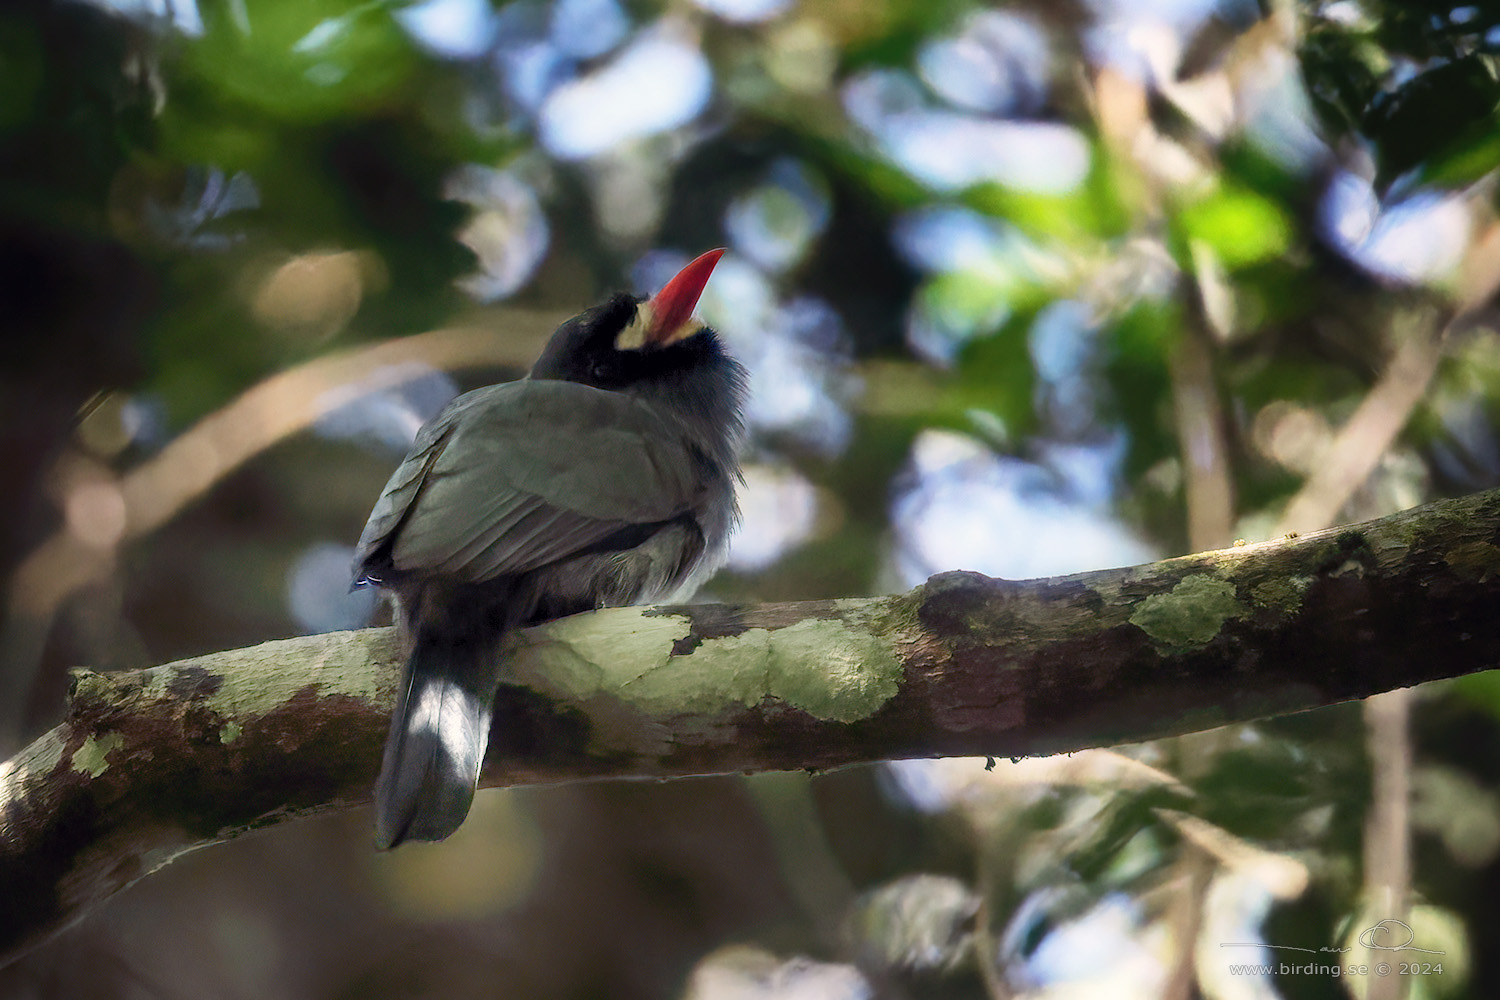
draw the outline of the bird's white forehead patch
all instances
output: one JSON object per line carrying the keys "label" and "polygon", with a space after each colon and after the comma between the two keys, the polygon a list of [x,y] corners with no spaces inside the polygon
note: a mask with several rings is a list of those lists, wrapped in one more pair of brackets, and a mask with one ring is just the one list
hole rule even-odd
{"label": "bird's white forehead patch", "polygon": [[620,350],[636,350],[646,345],[646,333],[650,326],[654,314],[649,302],[642,302],[637,307],[635,316],[616,338],[615,343],[616,348]]}
{"label": "bird's white forehead patch", "polygon": [[648,340],[648,335],[655,320],[655,312],[649,301],[638,304],[634,319],[616,336],[615,347],[619,350],[637,350],[650,346],[661,347],[687,338],[705,328],[705,324],[694,316],[689,318],[676,329],[667,332],[665,336],[658,335],[654,340]]}

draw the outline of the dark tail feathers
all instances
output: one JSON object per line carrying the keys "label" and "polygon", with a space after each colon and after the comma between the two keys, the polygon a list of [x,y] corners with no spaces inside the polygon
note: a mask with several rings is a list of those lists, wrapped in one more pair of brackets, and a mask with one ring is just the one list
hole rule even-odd
{"label": "dark tail feathers", "polygon": [[456,640],[419,625],[406,665],[375,791],[377,847],[389,849],[407,840],[442,841],[457,829],[469,811],[487,747],[497,680],[497,651],[495,644],[472,637]]}

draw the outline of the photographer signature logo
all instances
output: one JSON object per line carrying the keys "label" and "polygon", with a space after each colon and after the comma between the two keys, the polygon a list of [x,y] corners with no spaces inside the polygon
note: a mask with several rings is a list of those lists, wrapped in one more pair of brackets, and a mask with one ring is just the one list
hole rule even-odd
{"label": "photographer signature logo", "polygon": [[[1368,950],[1399,952],[1412,952],[1434,955],[1445,955],[1446,951],[1416,947],[1412,943],[1415,938],[1412,928],[1401,920],[1387,918],[1364,930],[1358,935],[1358,943]],[[1263,942],[1221,942],[1221,948],[1236,947],[1253,947],[1312,954],[1347,953],[1354,949],[1325,946],[1316,949]]]}

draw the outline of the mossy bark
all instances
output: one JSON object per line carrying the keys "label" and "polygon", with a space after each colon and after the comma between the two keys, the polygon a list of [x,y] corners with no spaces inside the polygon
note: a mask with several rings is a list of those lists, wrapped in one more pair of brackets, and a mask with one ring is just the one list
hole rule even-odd
{"label": "mossy bark", "polygon": [[[1129,568],[1017,583],[961,572],[941,574],[909,593],[892,597],[737,607],[714,605],[607,610],[553,623],[518,635],[498,704],[485,785],[831,767],[883,759],[953,755],[1034,755],[1131,742],[1325,705],[1500,665],[1500,502],[1499,490],[1426,506],[1373,522]],[[0,956],[12,956],[184,851],[296,816],[367,802],[379,761],[401,656],[390,629],[373,629],[285,640],[120,674],[76,673],[68,718],[0,768]]]}

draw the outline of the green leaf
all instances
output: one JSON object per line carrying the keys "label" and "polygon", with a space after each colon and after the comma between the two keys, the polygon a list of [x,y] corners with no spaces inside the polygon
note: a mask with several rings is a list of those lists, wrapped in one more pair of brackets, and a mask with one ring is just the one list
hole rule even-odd
{"label": "green leaf", "polygon": [[1223,187],[1206,198],[1182,209],[1175,220],[1188,241],[1201,241],[1209,245],[1226,268],[1231,270],[1265,261],[1283,254],[1291,242],[1292,225],[1281,208],[1269,199],[1238,187]]}
{"label": "green leaf", "polygon": [[1425,164],[1444,164],[1449,173],[1464,164],[1472,170],[1474,163],[1494,162],[1495,152],[1486,148],[1492,144],[1497,125],[1496,110],[1500,103],[1500,88],[1491,57],[1473,55],[1427,69],[1388,94],[1379,95],[1371,104],[1362,123],[1364,131],[1375,142],[1378,167],[1375,186],[1382,191],[1403,174]]}
{"label": "green leaf", "polygon": [[218,93],[222,102],[252,108],[269,117],[300,122],[324,121],[370,105],[382,96],[397,91],[418,63],[410,43],[383,3],[353,3],[348,0],[265,0],[238,8],[244,15],[212,6],[204,10],[205,35],[185,48],[182,68]]}

